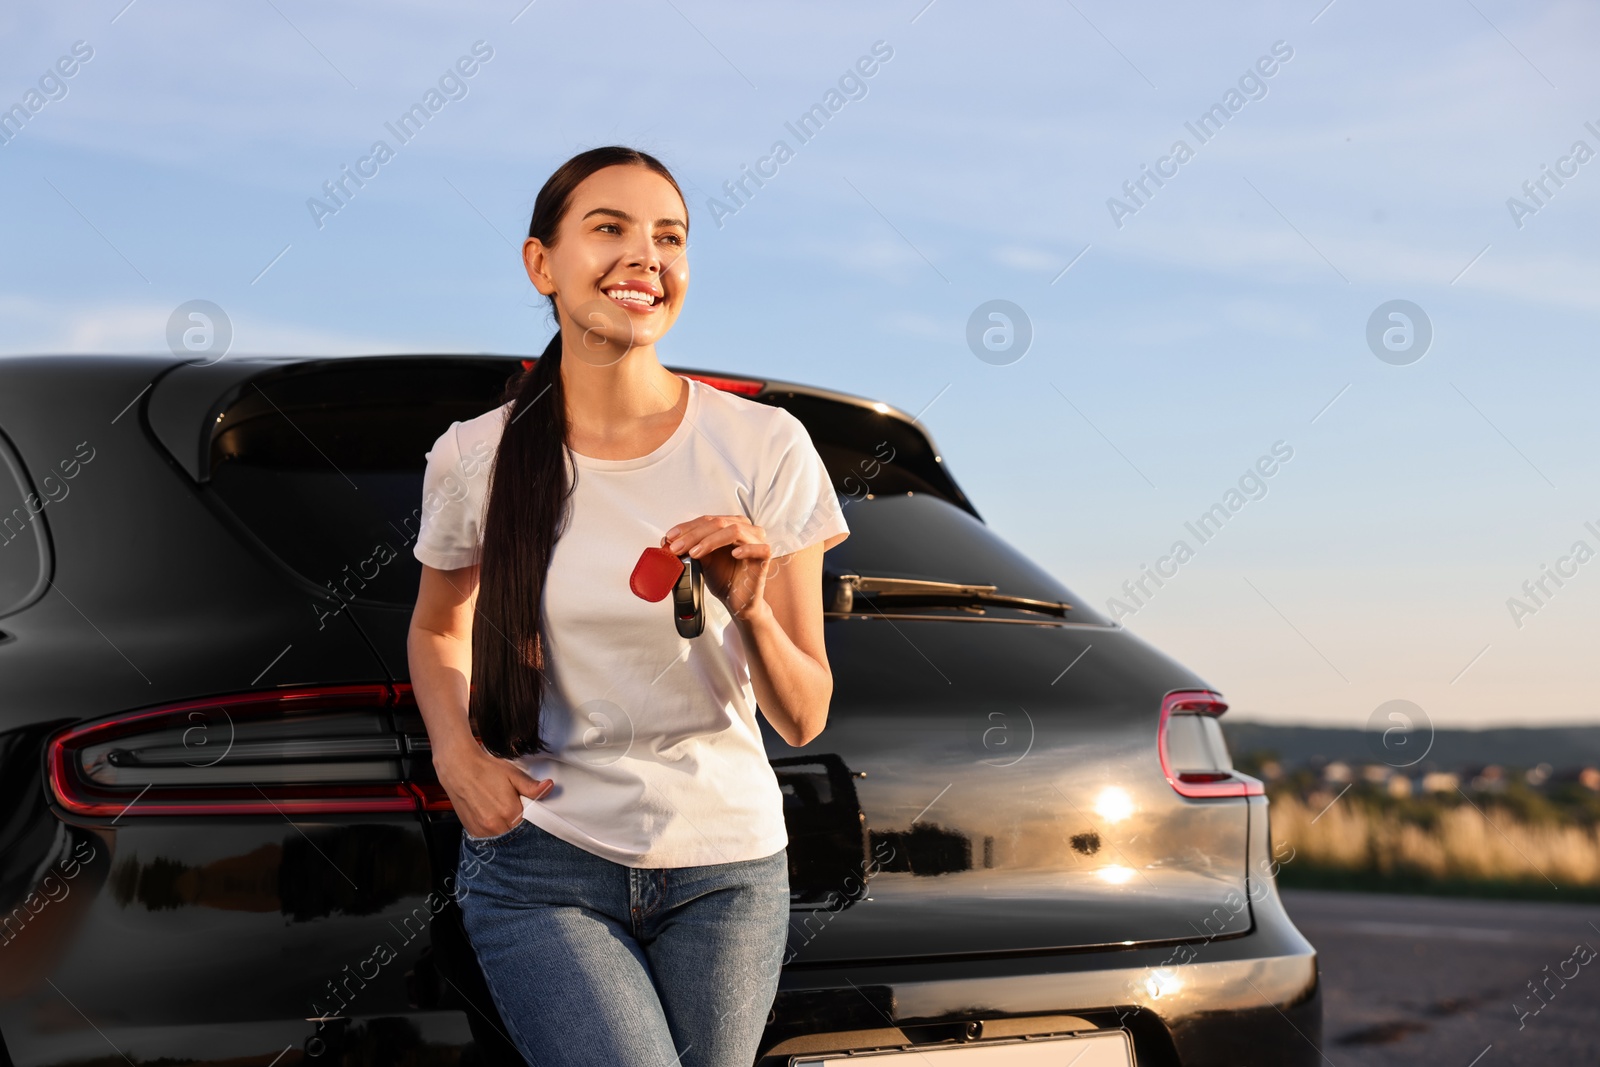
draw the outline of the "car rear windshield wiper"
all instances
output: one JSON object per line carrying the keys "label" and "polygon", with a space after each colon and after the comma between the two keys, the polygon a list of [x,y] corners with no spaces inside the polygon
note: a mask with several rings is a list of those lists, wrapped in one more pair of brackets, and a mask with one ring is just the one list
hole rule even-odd
{"label": "car rear windshield wiper", "polygon": [[986,585],[844,574],[837,576],[829,611],[847,614],[854,610],[857,594],[872,604],[894,600],[894,606],[953,606],[979,609],[983,606],[1008,607],[1040,612],[1064,617],[1071,607],[1068,603],[1001,594],[994,585]]}

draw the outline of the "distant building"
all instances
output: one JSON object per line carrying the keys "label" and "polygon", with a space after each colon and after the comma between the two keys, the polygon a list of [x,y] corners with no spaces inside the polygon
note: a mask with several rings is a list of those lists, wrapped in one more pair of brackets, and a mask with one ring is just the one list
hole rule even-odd
{"label": "distant building", "polygon": [[1419,783],[1421,791],[1427,793],[1443,793],[1454,792],[1459,788],[1460,782],[1459,776],[1453,773],[1445,772],[1431,772],[1423,775]]}
{"label": "distant building", "polygon": [[1411,780],[1406,775],[1395,773],[1388,778],[1386,786],[1389,795],[1396,798],[1406,798],[1411,796],[1413,791]]}
{"label": "distant building", "polygon": [[1331,761],[1323,769],[1323,779],[1328,782],[1344,783],[1352,781],[1352,772],[1349,765],[1341,761]]}
{"label": "distant building", "polygon": [[1361,769],[1361,777],[1370,784],[1382,784],[1388,780],[1393,772],[1391,767],[1380,764],[1366,764]]}
{"label": "distant building", "polygon": [[1495,793],[1504,791],[1507,785],[1507,777],[1503,767],[1496,764],[1470,766],[1462,771],[1461,776],[1467,787],[1474,791]]}
{"label": "distant building", "polygon": [[1600,768],[1589,766],[1563,768],[1555,771],[1548,777],[1547,784],[1552,785],[1576,784],[1593,791],[1600,792]]}

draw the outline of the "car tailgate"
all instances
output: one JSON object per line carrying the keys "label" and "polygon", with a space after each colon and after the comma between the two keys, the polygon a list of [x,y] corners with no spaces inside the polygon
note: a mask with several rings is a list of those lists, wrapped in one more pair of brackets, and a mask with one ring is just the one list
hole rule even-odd
{"label": "car tailgate", "polygon": [[795,964],[958,954],[1059,950],[1224,936],[1249,930],[1245,875],[1248,810],[1244,797],[1184,798],[1166,780],[1156,749],[1162,699],[1169,691],[1205,687],[1194,676],[1123,629],[1095,626],[1008,625],[990,621],[918,621],[885,617],[830,620],[826,631],[835,687],[828,728],[803,751],[768,740],[788,804],[793,912],[790,948]]}

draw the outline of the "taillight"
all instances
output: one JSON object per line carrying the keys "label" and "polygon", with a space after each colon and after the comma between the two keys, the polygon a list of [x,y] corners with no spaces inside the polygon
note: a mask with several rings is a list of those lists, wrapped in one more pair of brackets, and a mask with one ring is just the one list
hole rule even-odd
{"label": "taillight", "polygon": [[761,381],[689,373],[682,376],[704,383],[720,390],[746,396],[756,396],[765,386],[765,382]]}
{"label": "taillight", "polygon": [[417,758],[413,764],[413,779],[409,784],[418,797],[420,808],[423,812],[453,812],[453,805],[448,795],[438,780],[431,761],[431,745],[423,718],[415,700],[414,689],[410,683],[397,683],[395,687],[396,703],[394,715],[397,732],[401,734],[409,752],[417,753]]}
{"label": "taillight", "polygon": [[87,816],[415,812],[421,792],[409,782],[411,740],[396,730],[392,712],[398,695],[386,685],[347,685],[258,692],[189,701],[135,712],[70,728],[54,736],[47,747],[48,779],[56,801],[70,813]]}
{"label": "taillight", "polygon": [[1158,731],[1158,751],[1163,772],[1172,787],[1181,795],[1194,798],[1255,795],[1263,793],[1263,785],[1258,779],[1234,771],[1218,719],[1228,706],[1217,693],[1204,690],[1170,692],[1163,700]]}

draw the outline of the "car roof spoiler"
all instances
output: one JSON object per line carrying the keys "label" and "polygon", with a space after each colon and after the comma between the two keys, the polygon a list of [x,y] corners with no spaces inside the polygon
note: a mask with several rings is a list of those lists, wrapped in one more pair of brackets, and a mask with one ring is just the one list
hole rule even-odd
{"label": "car roof spoiler", "polygon": [[[535,361],[521,356],[417,354],[334,357],[285,357],[253,356],[231,357],[209,364],[177,362],[158,374],[146,402],[147,420],[156,438],[197,483],[209,481],[212,433],[222,414],[242,398],[254,381],[365,362],[400,371],[407,363],[434,368],[449,366],[491,372],[509,377],[519,366],[530,367]],[[728,392],[781,406],[796,398],[827,402],[859,414],[885,416],[901,424],[900,431],[913,433],[924,444],[930,461],[920,473],[944,497],[978,518],[976,510],[945,469],[933,437],[916,418],[888,404],[842,392],[796,383],[716,371],[669,367],[675,372]]]}

